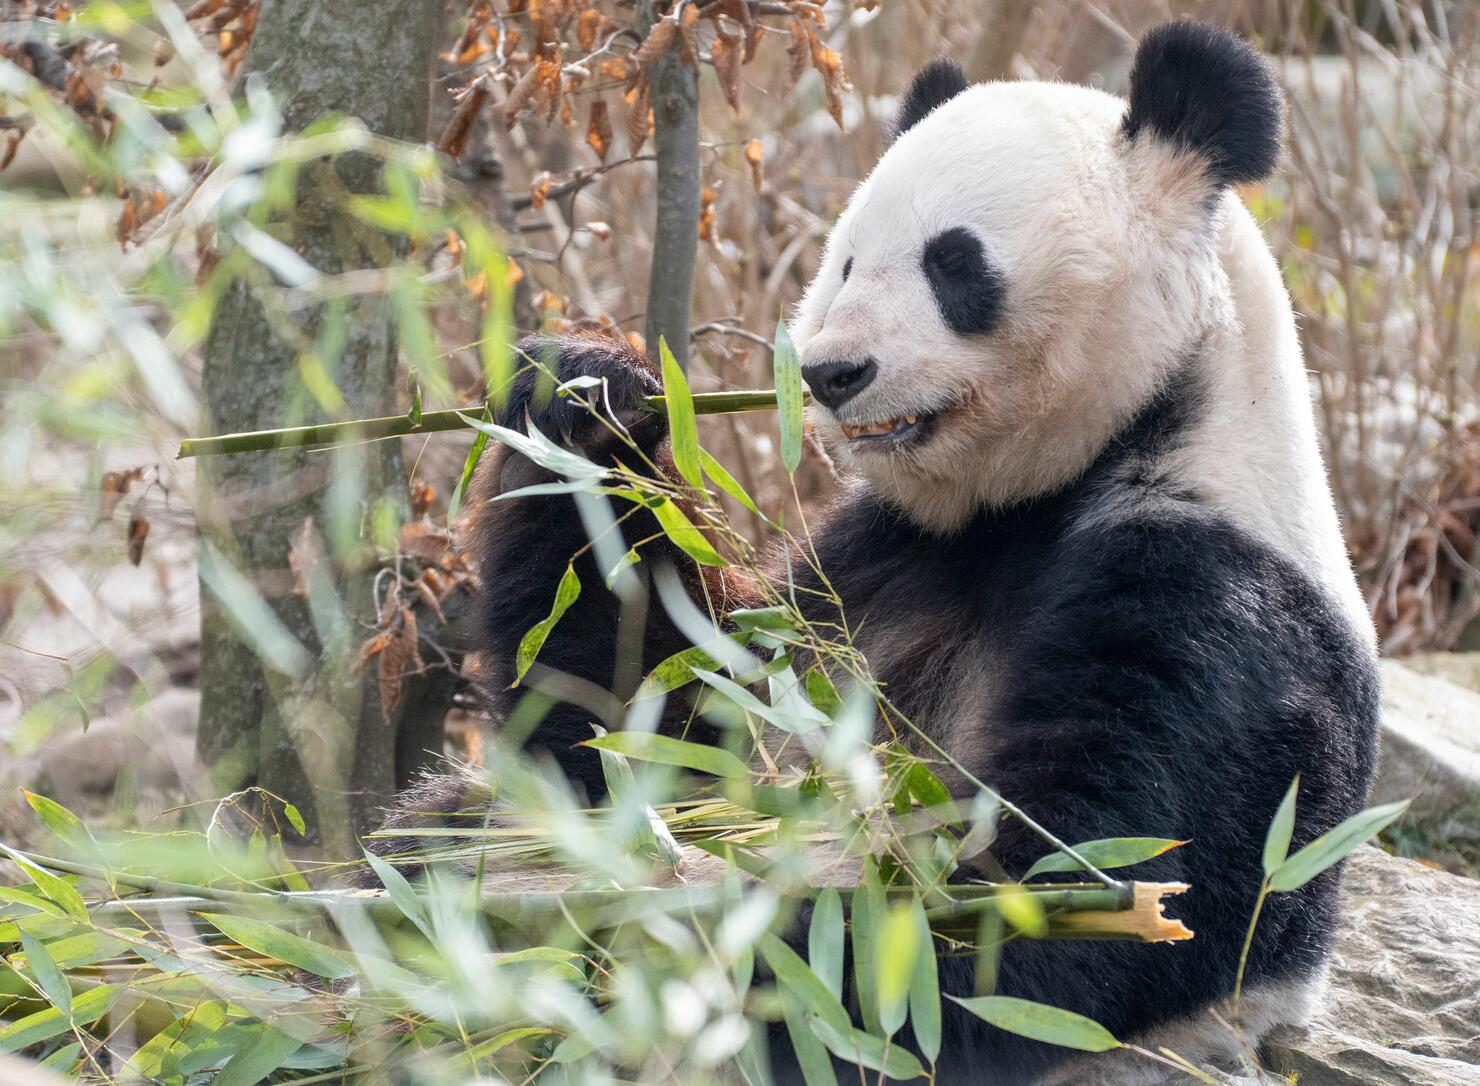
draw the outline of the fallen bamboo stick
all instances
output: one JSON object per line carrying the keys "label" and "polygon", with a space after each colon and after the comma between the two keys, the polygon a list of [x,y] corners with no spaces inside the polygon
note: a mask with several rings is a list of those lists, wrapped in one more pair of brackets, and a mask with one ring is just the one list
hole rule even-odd
{"label": "fallen bamboo stick", "polygon": [[[410,414],[185,439],[181,442],[176,459],[183,459],[203,456],[329,446],[464,429],[470,427],[464,416],[477,417],[486,407],[480,404],[461,409],[422,412],[415,420]],[[695,414],[719,414],[774,409],[776,404],[775,390],[745,390],[692,394]],[[666,397],[658,395],[643,398],[647,408],[660,413],[666,412]]]}

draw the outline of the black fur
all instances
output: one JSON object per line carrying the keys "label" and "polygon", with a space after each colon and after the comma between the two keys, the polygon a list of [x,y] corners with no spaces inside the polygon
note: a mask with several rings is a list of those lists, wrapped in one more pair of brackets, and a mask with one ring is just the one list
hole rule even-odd
{"label": "black fur", "polygon": [[[1372,773],[1378,706],[1375,660],[1334,600],[1297,566],[1162,476],[1160,460],[1185,437],[1203,402],[1194,362],[1106,448],[1086,475],[1059,492],[979,516],[952,537],[935,537],[865,490],[842,502],[814,535],[820,564],[892,701],[975,773],[1069,841],[1138,834],[1192,842],[1131,872],[1137,878],[1191,883],[1173,909],[1197,934],[1187,945],[1014,941],[1003,950],[998,991],[1088,1014],[1123,1039],[1230,995],[1242,938],[1259,884],[1262,835],[1292,777],[1302,774],[1296,848],[1361,807]],[[479,547],[487,656],[505,672],[523,632],[545,615],[566,559],[586,541],[567,497],[502,502]],[[1268,900],[1250,958],[1247,984],[1308,976],[1318,968],[1332,938],[1338,874],[1332,869],[1297,892]],[[1067,1051],[1001,1032],[947,1003],[940,1083],[1025,1082],[1065,1058]],[[620,608],[588,558],[578,564],[585,590],[540,653],[542,666],[609,688],[616,658]],[[567,703],[550,715],[534,742],[597,795],[599,768],[575,743],[588,736],[592,711]],[[1010,819],[1002,826],[992,854],[1011,873],[1022,873],[1047,847]],[[645,617],[644,669],[685,644],[655,607]],[[562,344],[561,373],[643,364],[576,343]],[[945,991],[970,995],[972,962],[943,955],[939,969]],[[791,571],[799,601],[823,599],[804,563]],[[778,1083],[797,1081],[782,1034],[776,1033]],[[677,704],[665,728],[681,727],[686,707]],[[982,676],[970,690],[949,685],[961,676]],[[819,624],[837,620],[815,603]],[[990,705],[980,719],[961,712]]]}
{"label": "black fur", "polygon": [[1145,34],[1136,52],[1131,78],[1129,107],[1123,121],[1123,132],[1134,141],[1143,131],[1204,156],[1212,179],[1220,185],[1249,183],[1269,177],[1280,157],[1284,108],[1282,96],[1267,62],[1247,43],[1228,31],[1206,24],[1184,20],[1164,25]]}
{"label": "black fur", "polygon": [[969,84],[959,64],[947,58],[938,58],[929,62],[917,72],[903,98],[892,130],[896,138],[912,127],[940,105],[967,89]]}
{"label": "black fur", "polygon": [[1004,282],[1001,273],[989,260],[981,242],[971,231],[958,227],[941,232],[927,242],[922,255],[922,267],[944,321],[953,332],[963,336],[990,332],[997,322],[1003,304]]}

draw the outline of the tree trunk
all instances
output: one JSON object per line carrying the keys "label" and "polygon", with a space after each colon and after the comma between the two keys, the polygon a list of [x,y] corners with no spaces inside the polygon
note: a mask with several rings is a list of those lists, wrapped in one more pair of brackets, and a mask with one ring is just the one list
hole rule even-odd
{"label": "tree trunk", "polygon": [[[374,552],[367,537],[376,517],[404,521],[405,479],[399,442],[384,441],[327,452],[287,451],[212,458],[201,463],[201,522],[206,544],[244,575],[303,649],[302,667],[285,666],[282,655],[260,654],[265,631],[223,587],[220,570],[202,569],[202,706],[198,748],[222,788],[254,783],[300,806],[320,843],[340,854],[352,846],[351,827],[364,828],[395,790],[395,732],[354,662],[374,618]],[[249,62],[280,100],[287,130],[299,130],[330,111],[357,116],[375,133],[416,142],[426,141],[434,55],[444,27],[443,4],[426,0],[381,0],[372,17],[361,0],[266,0]],[[213,432],[222,433],[325,420],[300,377],[300,346],[316,342],[352,416],[380,416],[397,412],[397,337],[389,299],[373,295],[297,313],[296,346],[283,337],[249,284],[239,278],[220,298],[205,350],[203,385]],[[402,253],[396,244],[344,212],[343,195],[378,191],[381,166],[367,155],[348,155],[303,169],[293,209],[270,228],[324,274],[384,266]],[[309,517],[328,545],[311,593],[300,595],[288,555]]]}
{"label": "tree trunk", "polygon": [[[697,70],[682,59],[678,36],[651,73],[656,169],[655,226],[645,331],[648,353],[656,358],[661,335],[676,358],[686,369],[694,273],[701,208],[701,175],[698,85]],[[639,0],[642,33],[645,38],[653,22],[652,5],[645,0]]]}

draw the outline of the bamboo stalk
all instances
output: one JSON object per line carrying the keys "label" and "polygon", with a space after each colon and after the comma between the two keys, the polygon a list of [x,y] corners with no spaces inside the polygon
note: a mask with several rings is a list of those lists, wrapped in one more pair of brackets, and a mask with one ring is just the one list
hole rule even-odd
{"label": "bamboo stalk", "polygon": [[[186,439],[182,441],[177,454],[177,460],[202,456],[339,445],[397,437],[450,431],[469,428],[463,416],[477,416],[483,412],[484,404],[458,409],[425,412],[414,422],[410,414]],[[776,402],[774,390],[745,390],[693,394],[695,414],[716,414],[775,409]],[[643,399],[649,410],[666,413],[666,397],[650,395]]]}

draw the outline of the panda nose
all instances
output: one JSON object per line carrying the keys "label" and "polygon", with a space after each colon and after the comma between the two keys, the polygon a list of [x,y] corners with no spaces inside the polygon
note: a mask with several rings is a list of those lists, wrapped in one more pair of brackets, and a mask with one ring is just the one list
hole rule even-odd
{"label": "panda nose", "polygon": [[815,399],[830,409],[836,409],[863,390],[875,377],[878,369],[877,364],[871,357],[862,361],[844,360],[827,361],[804,367],[802,373]]}

